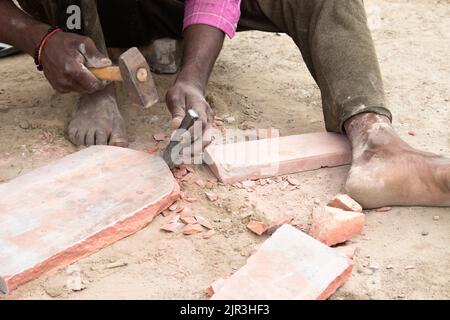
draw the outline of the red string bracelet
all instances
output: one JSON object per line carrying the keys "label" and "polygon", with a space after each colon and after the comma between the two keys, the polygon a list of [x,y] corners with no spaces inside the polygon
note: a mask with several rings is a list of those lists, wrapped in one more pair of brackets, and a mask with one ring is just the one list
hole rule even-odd
{"label": "red string bracelet", "polygon": [[60,31],[62,31],[62,29],[55,27],[51,27],[41,41],[39,45],[36,49],[35,52],[35,56],[34,58],[36,66],[39,71],[43,71],[42,56],[42,52],[45,45],[48,40],[55,34]]}

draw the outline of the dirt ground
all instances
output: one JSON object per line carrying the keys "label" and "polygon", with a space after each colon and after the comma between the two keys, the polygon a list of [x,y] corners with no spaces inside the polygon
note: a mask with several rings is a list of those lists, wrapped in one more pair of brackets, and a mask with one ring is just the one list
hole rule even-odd
{"label": "dirt ground", "polygon": [[[212,204],[203,195],[204,190],[192,183],[183,183],[182,188],[201,200],[189,205],[194,213],[203,215],[213,221],[217,233],[209,241],[197,236],[185,236],[165,233],[159,230],[163,220],[159,216],[145,229],[77,263],[75,267],[80,269],[85,289],[77,292],[69,290],[65,285],[70,276],[65,268],[21,286],[8,299],[110,299],[205,299],[204,290],[217,278],[231,273],[240,268],[257,245],[264,241],[265,237],[257,237],[246,230],[245,225],[250,216],[258,216],[263,211],[293,213],[307,229],[311,209],[322,204],[342,189],[349,168],[345,166],[292,175],[302,182],[301,188],[293,191],[280,191],[280,183],[262,187],[251,193],[232,187],[216,185],[212,189],[219,194],[219,200]],[[450,0],[370,0],[366,4],[384,78],[387,97],[394,116],[394,125],[403,138],[416,147],[450,157],[450,58]],[[227,40],[211,79],[208,95],[218,116],[233,115],[237,122],[225,126],[232,128],[279,128],[282,136],[324,130],[319,91],[303,63],[299,52],[288,36],[256,32],[239,33],[232,41]],[[353,240],[359,247],[351,279],[333,295],[332,299],[450,299],[450,208],[403,207],[386,212],[367,212],[365,233]],[[36,72],[31,58],[23,55],[0,59],[0,183],[76,151],[67,139],[65,128],[77,97],[57,95],[42,76]],[[169,133],[169,115],[163,102],[146,111],[130,105],[121,97],[121,105],[131,140],[131,149],[147,150],[155,144],[151,134],[162,131]],[[162,97],[173,80],[174,76],[155,76]],[[196,175],[205,179],[212,176],[206,167],[196,167]],[[112,269],[96,268],[109,262],[125,262],[125,266]],[[407,134],[413,129],[415,136]]]}

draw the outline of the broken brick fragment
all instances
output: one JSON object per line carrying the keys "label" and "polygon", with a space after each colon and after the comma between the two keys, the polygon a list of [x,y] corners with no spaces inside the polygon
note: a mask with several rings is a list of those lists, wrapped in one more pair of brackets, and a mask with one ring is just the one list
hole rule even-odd
{"label": "broken brick fragment", "polygon": [[197,201],[198,199],[194,196],[189,195],[185,195],[185,197],[183,199],[188,202],[192,203]]}
{"label": "broken brick fragment", "polygon": [[166,216],[164,220],[164,224],[175,223],[179,221],[180,217],[180,215],[178,214],[174,214],[176,213],[170,212],[172,213],[167,216]]}
{"label": "broken brick fragment", "polygon": [[214,202],[218,200],[218,195],[215,193],[209,192],[205,192],[205,195],[209,201]]}
{"label": "broken brick fragment", "polygon": [[195,218],[198,223],[204,227],[208,229],[212,229],[212,225],[210,221],[203,217],[198,215],[196,215]]}
{"label": "broken brick fragment", "polygon": [[342,209],[325,206],[314,210],[312,218],[313,222],[309,234],[313,237],[329,246],[344,242],[362,233],[364,227],[365,217],[363,213],[342,210]]}
{"label": "broken brick fragment", "polygon": [[181,178],[181,181],[184,182],[188,182],[193,178],[194,174],[193,173],[189,173],[187,174]]}
{"label": "broken brick fragment", "polygon": [[187,170],[186,167],[182,166],[184,167],[177,168],[173,170],[173,174],[175,178],[180,179],[181,179],[187,174]]}
{"label": "broken brick fragment", "polygon": [[338,194],[329,201],[327,205],[331,207],[338,208],[346,211],[350,211],[357,212],[361,213],[363,209],[359,203],[354,200],[349,196],[345,194]]}
{"label": "broken brick fragment", "polygon": [[289,224],[290,222],[294,220],[294,216],[286,216],[272,223],[267,230],[267,232],[270,236],[272,234],[279,228],[283,225],[285,224]]}
{"label": "broken brick fragment", "polygon": [[209,230],[203,234],[203,239],[209,239],[216,233],[215,231],[211,229],[212,230]]}
{"label": "broken brick fragment", "polygon": [[181,231],[184,235],[192,235],[203,232],[203,227],[199,224],[188,224],[190,225],[186,225]]}
{"label": "broken brick fragment", "polygon": [[183,223],[175,222],[171,223],[165,224],[159,228],[161,229],[161,230],[169,232],[176,232],[178,231],[185,226]]}
{"label": "broken brick fragment", "polygon": [[196,224],[197,222],[197,220],[193,217],[187,216],[183,216],[182,218],[181,216],[181,221],[182,221],[187,224]]}
{"label": "broken brick fragment", "polygon": [[301,184],[299,180],[292,177],[288,177],[287,180],[287,182],[293,186],[300,186],[300,184]]}
{"label": "broken brick fragment", "polygon": [[261,222],[253,220],[252,220],[247,224],[247,228],[251,231],[260,236],[265,233],[268,229],[269,227],[265,224]]}

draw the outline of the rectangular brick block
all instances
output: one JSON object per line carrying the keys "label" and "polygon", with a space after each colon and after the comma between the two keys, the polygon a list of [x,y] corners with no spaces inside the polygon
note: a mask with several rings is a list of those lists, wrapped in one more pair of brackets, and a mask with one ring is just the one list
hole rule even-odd
{"label": "rectangular brick block", "polygon": [[365,220],[365,216],[363,213],[353,212],[327,206],[318,208],[313,211],[313,219],[311,228],[309,234],[316,239],[330,246],[347,241],[353,237],[358,235],[363,231]]}
{"label": "rectangular brick block", "polygon": [[250,141],[219,145],[212,145],[206,148],[204,155],[204,160],[209,166],[213,173],[224,183],[231,184],[248,179],[257,179],[317,169],[324,167],[331,167],[350,164],[352,159],[350,145],[346,137],[339,134],[324,132],[319,132],[268,139]]}
{"label": "rectangular brick block", "polygon": [[44,167],[23,175],[7,183],[0,184],[0,235],[0,288],[7,286],[9,291],[26,282],[38,277],[48,271],[68,265],[138,231],[152,221],[154,217],[167,208],[180,197],[180,190],[169,169],[162,159],[146,153],[118,147],[96,146],[75,153]]}
{"label": "rectangular brick block", "polygon": [[217,290],[212,298],[216,300],[256,300],[305,299],[309,300],[320,299],[326,299],[336,291],[350,276],[352,268],[352,263],[348,258],[297,229],[289,225],[283,225],[267,240],[261,246],[248,260],[244,266],[226,280]]}

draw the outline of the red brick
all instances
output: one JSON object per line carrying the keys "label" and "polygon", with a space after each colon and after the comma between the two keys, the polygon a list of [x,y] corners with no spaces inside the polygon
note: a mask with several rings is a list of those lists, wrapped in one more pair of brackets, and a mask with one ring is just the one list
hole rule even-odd
{"label": "red brick", "polygon": [[183,216],[185,217],[181,217],[181,221],[182,221],[187,224],[196,224],[197,222],[197,220],[193,217],[187,216]]}
{"label": "red brick", "polygon": [[0,265],[0,277],[5,280],[10,290],[49,271],[66,266],[138,231],[152,221],[154,217],[169,207],[180,195],[179,187],[167,166],[160,157],[151,156],[147,153],[124,148],[105,146],[94,146],[75,153],[44,167],[32,171],[6,183],[0,184],[0,244],[0,256],[2,261]]}
{"label": "red brick", "polygon": [[166,216],[164,220],[164,224],[176,223],[179,222],[180,216],[180,215],[173,212],[170,212],[172,213],[167,216]]}
{"label": "red brick", "polygon": [[269,227],[265,224],[261,222],[253,220],[252,220],[248,223],[247,228],[256,234],[260,236],[265,233],[268,229]]}
{"label": "red brick", "polygon": [[211,299],[218,300],[276,300],[280,299],[295,300],[303,300],[326,299],[331,295],[347,280],[351,273],[352,267],[351,261],[346,257],[338,253],[333,249],[326,246],[304,233],[289,225],[285,225],[280,228],[267,240],[261,246],[247,261],[246,265],[226,279]]}
{"label": "red brick", "polygon": [[212,229],[212,225],[210,221],[203,217],[198,215],[196,215],[195,218],[198,223],[204,227],[208,229]]}
{"label": "red brick", "polygon": [[288,183],[292,185],[293,186],[300,186],[300,184],[301,184],[299,180],[291,177],[288,177],[287,179]]}
{"label": "red brick", "polygon": [[313,220],[310,232],[309,232],[311,236],[324,243],[331,246],[340,243],[342,243],[358,235],[363,231],[365,219],[365,214],[349,211],[345,211],[341,209],[325,206],[314,210],[313,215]]}
{"label": "red brick", "polygon": [[171,223],[165,224],[159,228],[161,229],[161,230],[169,232],[176,232],[182,229],[185,225],[182,223],[177,222],[173,222]]}
{"label": "red brick", "polygon": [[209,201],[214,202],[218,200],[218,195],[215,193],[209,192],[205,192],[205,195]]}
{"label": "red brick", "polygon": [[289,224],[293,219],[294,221],[294,216],[286,216],[272,223],[269,227],[267,231],[267,234],[271,235],[272,234],[279,228],[283,225],[285,224]]}
{"label": "red brick", "polygon": [[190,195],[186,195],[184,198],[185,201],[192,203],[197,201],[198,199],[194,196]]}
{"label": "red brick", "polygon": [[203,239],[210,239],[215,233],[215,231],[211,229],[212,230],[209,230],[203,234]]}
{"label": "red brick", "polygon": [[338,194],[329,201],[327,205],[331,207],[338,208],[346,211],[350,211],[357,212],[361,213],[363,209],[359,203],[354,200],[349,196],[345,194]]}
{"label": "red brick", "polygon": [[345,136],[333,133],[321,132],[259,140],[248,141],[222,145],[218,144],[211,145],[206,148],[204,154],[204,159],[214,174],[224,183],[230,184],[248,179],[256,179],[318,169],[324,167],[331,167],[350,164],[352,159],[350,144]]}
{"label": "red brick", "polygon": [[183,210],[179,212],[180,216],[180,218],[187,216],[191,211],[191,209],[187,207],[183,208]]}
{"label": "red brick", "polygon": [[181,181],[184,182],[188,182],[193,178],[194,174],[193,173],[189,173],[187,174],[181,178]]}
{"label": "red brick", "polygon": [[187,173],[187,171],[186,167],[182,167],[178,168],[175,168],[173,171],[173,173],[174,177],[178,179],[182,179]]}
{"label": "red brick", "polygon": [[203,227],[201,225],[197,224],[188,224],[190,225],[186,225],[182,230],[182,233],[185,235],[191,235],[195,234],[200,233],[203,231]]}

